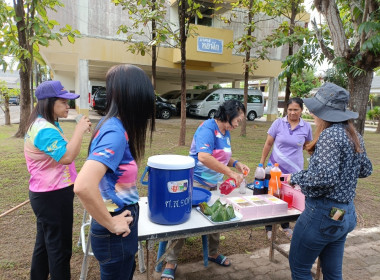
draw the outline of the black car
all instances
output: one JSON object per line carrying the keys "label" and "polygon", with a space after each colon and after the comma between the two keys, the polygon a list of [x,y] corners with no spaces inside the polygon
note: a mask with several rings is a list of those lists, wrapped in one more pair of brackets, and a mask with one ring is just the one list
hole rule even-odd
{"label": "black car", "polygon": [[[176,115],[176,107],[175,105],[168,102],[164,99],[158,96],[156,96],[156,117],[159,118],[165,119],[169,119],[173,114]],[[102,87],[98,89],[97,89],[93,96],[91,106],[98,114],[103,115],[105,114],[106,104],[106,88]]]}
{"label": "black car", "polygon": [[15,105],[19,105],[20,102],[19,97],[9,97],[9,99],[8,103],[11,104]]}
{"label": "black car", "polygon": [[163,98],[159,96],[156,96],[156,116],[157,118],[168,119],[173,115],[176,115],[177,113],[177,109],[175,104],[170,103]]}

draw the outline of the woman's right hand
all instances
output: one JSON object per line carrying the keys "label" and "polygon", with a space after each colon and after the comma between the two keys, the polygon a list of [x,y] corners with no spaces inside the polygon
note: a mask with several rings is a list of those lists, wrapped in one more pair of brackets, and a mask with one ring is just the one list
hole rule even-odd
{"label": "woman's right hand", "polygon": [[122,237],[126,237],[130,232],[130,230],[129,226],[133,221],[133,216],[132,218],[131,213],[129,210],[125,210],[125,211],[118,215],[112,217],[112,228],[107,229],[113,233],[117,235],[123,234],[122,235]]}
{"label": "woman's right hand", "polygon": [[83,135],[86,132],[91,132],[91,127],[92,123],[91,122],[87,116],[83,116],[79,121],[76,127],[76,129],[77,129],[82,132]]}
{"label": "woman's right hand", "polygon": [[235,180],[237,188],[238,187],[238,185],[239,187],[242,182],[244,178],[242,175],[243,174],[237,173],[232,171],[230,175],[228,176],[231,178]]}

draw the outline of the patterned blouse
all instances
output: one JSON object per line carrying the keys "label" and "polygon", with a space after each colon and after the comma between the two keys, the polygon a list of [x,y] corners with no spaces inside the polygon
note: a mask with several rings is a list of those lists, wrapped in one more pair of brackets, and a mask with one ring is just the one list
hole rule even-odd
{"label": "patterned blouse", "polygon": [[362,153],[356,153],[352,143],[347,134],[343,123],[338,123],[332,125],[321,133],[315,147],[315,150],[310,159],[308,169],[292,174],[290,183],[299,185],[306,197],[325,197],[343,203],[351,202],[354,198],[357,184],[357,179],[367,177],[372,174],[372,165],[366,153],[362,136],[358,133]]}

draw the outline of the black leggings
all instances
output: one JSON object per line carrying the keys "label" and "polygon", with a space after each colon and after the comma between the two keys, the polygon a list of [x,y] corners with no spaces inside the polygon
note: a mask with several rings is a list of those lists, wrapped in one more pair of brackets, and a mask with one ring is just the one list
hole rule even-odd
{"label": "black leggings", "polygon": [[52,192],[35,192],[29,191],[29,196],[32,208],[36,216],[37,232],[31,267],[31,280],[47,279],[50,272],[50,280],[64,280],[71,279],[70,268],[70,261],[72,253],[72,237],[73,215],[73,200],[74,198],[73,185]]}

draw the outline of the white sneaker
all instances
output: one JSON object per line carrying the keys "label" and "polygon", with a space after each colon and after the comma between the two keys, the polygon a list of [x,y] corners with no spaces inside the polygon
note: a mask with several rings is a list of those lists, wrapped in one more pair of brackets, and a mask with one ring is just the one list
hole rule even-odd
{"label": "white sneaker", "polygon": [[268,240],[271,240],[272,236],[272,231],[268,231],[266,232]]}

